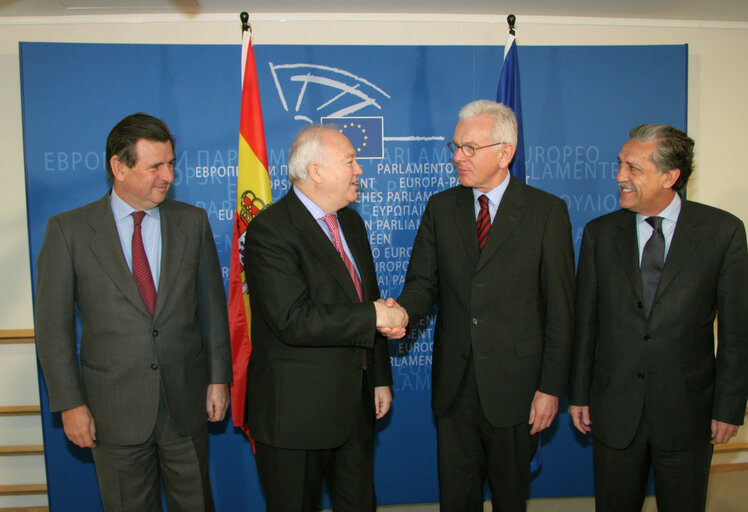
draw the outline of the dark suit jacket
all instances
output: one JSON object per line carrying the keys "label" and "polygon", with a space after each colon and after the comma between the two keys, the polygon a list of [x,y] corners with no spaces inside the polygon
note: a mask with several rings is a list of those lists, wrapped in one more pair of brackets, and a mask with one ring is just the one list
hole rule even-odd
{"label": "dark suit jacket", "polygon": [[526,185],[512,177],[501,202],[484,248],[479,252],[472,189],[459,186],[432,196],[425,211],[414,244],[403,292],[398,300],[408,311],[412,323],[424,315],[436,300],[439,306],[434,339],[432,386],[432,406],[437,417],[447,414],[456,398],[471,346],[482,407],[491,424],[498,427],[514,425],[528,421],[531,402],[537,390],[556,396],[566,394],[572,335],[573,307],[573,250],[567,206],[558,198]]}
{"label": "dark suit jacket", "polygon": [[[52,411],[61,411],[86,403],[94,417],[98,441],[126,445],[142,443],[149,437],[155,424],[159,400],[159,379],[163,382],[168,407],[180,434],[194,434],[206,421],[206,392],[209,383],[222,383],[231,381],[231,363],[225,294],[215,246],[206,214],[203,210],[168,199],[160,205],[162,241],[161,273],[155,314],[152,318],[142,300],[125,260],[107,193],[101,200],[50,218],[37,265],[37,288],[35,306],[37,351],[46,382]],[[81,330],[79,370],[75,336],[75,305],[80,311]]]}
{"label": "dark suit jacket", "polygon": [[[605,444],[615,448],[624,448],[634,437],[646,403],[650,431],[656,445],[666,450],[683,449],[710,437],[710,418],[733,424],[743,424],[748,383],[748,259],[745,230],[740,220],[724,211],[684,200],[649,319],[643,314],[635,213],[620,210],[591,221],[584,231],[577,275],[577,320],[570,397],[570,403],[590,407],[593,435]],[[713,321],[718,312],[719,348],[716,360],[714,354]]]}
{"label": "dark suit jacket", "polygon": [[375,333],[376,315],[371,301],[380,297],[370,248],[363,222],[355,211],[347,207],[338,212],[338,219],[361,276],[365,302],[360,302],[349,274],[336,250],[319,225],[291,189],[285,197],[262,212],[250,223],[246,233],[245,266],[252,312],[251,337],[253,346],[248,369],[247,411],[250,434],[258,441],[276,447],[291,449],[326,449],[340,446],[350,435],[360,407],[363,374],[362,357],[366,352],[369,387],[392,385],[387,340]]}

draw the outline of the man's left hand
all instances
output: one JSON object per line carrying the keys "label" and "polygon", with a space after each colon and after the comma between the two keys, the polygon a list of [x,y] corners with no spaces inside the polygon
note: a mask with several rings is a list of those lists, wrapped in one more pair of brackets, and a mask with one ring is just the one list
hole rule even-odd
{"label": "man's left hand", "polygon": [[389,410],[392,400],[392,394],[389,386],[378,386],[374,388],[374,400],[376,419],[379,419],[385,416]]}
{"label": "man's left hand", "polygon": [[222,383],[220,384],[209,384],[207,391],[206,409],[207,411],[208,421],[215,422],[222,421],[228,408],[230,402],[229,383]]}
{"label": "man's left hand", "polygon": [[729,442],[731,438],[737,436],[738,426],[718,421],[713,419],[711,423],[711,430],[712,438],[711,443],[715,445]]}
{"label": "man's left hand", "polygon": [[536,391],[531,407],[530,415],[528,424],[532,425],[531,436],[549,427],[552,423],[556,415],[558,408],[558,397],[538,391]]}

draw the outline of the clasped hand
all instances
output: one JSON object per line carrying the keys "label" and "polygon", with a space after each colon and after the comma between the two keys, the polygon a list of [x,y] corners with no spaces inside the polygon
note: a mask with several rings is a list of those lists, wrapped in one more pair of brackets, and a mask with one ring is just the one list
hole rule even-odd
{"label": "clasped hand", "polygon": [[388,338],[393,339],[399,339],[404,337],[409,319],[406,311],[392,298],[388,298],[386,302],[382,299],[378,299],[374,304],[376,312],[376,326],[379,333]]}

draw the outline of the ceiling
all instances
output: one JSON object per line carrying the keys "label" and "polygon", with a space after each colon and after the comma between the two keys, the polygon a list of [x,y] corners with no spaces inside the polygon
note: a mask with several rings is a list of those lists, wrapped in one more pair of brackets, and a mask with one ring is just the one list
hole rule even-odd
{"label": "ceiling", "polygon": [[139,0],[0,0],[0,17],[56,16],[122,14],[177,13],[194,15],[204,13],[237,13],[244,10],[254,13],[360,13],[485,14],[498,15],[513,12],[518,15],[668,19],[748,22],[748,1],[744,0],[525,0],[518,1],[496,0]]}

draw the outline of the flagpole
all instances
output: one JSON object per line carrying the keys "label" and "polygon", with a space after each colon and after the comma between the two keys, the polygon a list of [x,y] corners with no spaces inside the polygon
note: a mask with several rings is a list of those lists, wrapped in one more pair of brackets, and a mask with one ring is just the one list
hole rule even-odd
{"label": "flagpole", "polygon": [[263,209],[273,201],[268,171],[267,155],[255,58],[251,38],[251,26],[248,21],[249,15],[243,11],[239,16],[242,23],[241,94],[239,128],[236,208],[234,218],[229,282],[228,303],[233,365],[233,382],[231,388],[232,413],[234,425],[241,428],[249,435],[245,412],[247,373],[252,348],[250,336],[251,326],[251,313],[249,305],[249,292],[244,271],[244,242],[246,230],[252,219]]}
{"label": "flagpole", "polygon": [[519,69],[515,30],[516,16],[511,14],[507,16],[509,31],[505,45],[497,92],[497,101],[511,108],[516,116],[518,132],[515,155],[510,166],[510,173],[523,182],[527,181],[525,168],[524,145]]}

